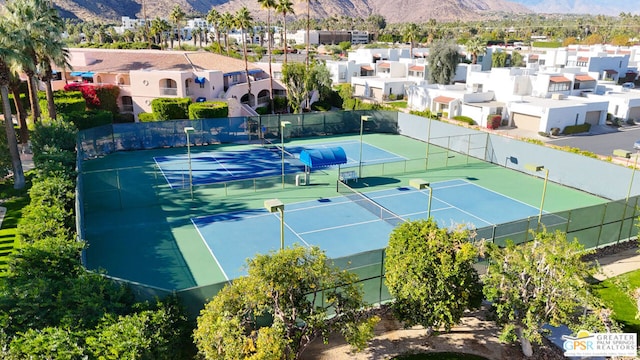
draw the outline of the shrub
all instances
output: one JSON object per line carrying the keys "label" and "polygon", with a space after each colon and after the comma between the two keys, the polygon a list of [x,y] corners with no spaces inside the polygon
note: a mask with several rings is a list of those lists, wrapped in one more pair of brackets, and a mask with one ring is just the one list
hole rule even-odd
{"label": "shrub", "polygon": [[114,116],[112,112],[105,110],[99,110],[96,109],[92,110],[79,112],[77,111],[66,114],[62,114],[62,118],[66,121],[71,122],[76,126],[78,130],[82,130],[94,127],[105,125],[112,124]]}
{"label": "shrub", "polygon": [[206,102],[201,102],[193,103],[188,106],[189,119],[223,118],[228,117],[228,103],[221,101],[208,101]]}
{"label": "shrub", "polygon": [[562,134],[566,134],[566,135],[578,133],[587,132],[590,130],[591,124],[587,123],[582,124],[578,125],[573,125],[565,127]]}
{"label": "shrub", "polygon": [[502,120],[501,115],[493,114],[491,114],[487,116],[487,128],[491,129],[495,129],[499,128],[500,125]]}
{"label": "shrub", "polygon": [[150,122],[159,121],[153,113],[150,113],[142,112],[138,114],[138,120],[141,122]]}
{"label": "shrub", "polygon": [[466,123],[470,125],[475,125],[476,123],[472,118],[465,116],[455,116],[453,119],[458,121]]}
{"label": "shrub", "polygon": [[191,98],[157,98],[152,100],[151,104],[155,118],[159,120],[184,119],[189,119],[189,106],[191,103]]}
{"label": "shrub", "polygon": [[315,111],[327,111],[331,110],[332,106],[329,102],[325,101],[319,101],[315,102],[311,105],[311,109]]}
{"label": "shrub", "polygon": [[262,106],[255,109],[255,111],[260,115],[264,115],[269,114],[269,107],[265,106]]}
{"label": "shrub", "polygon": [[34,157],[41,153],[43,153],[45,148],[54,148],[74,152],[76,147],[76,138],[77,130],[74,125],[60,120],[53,120],[49,123],[45,124],[42,122],[35,123],[35,130],[31,136],[32,146]]}
{"label": "shrub", "polygon": [[133,123],[135,122],[135,118],[134,114],[130,113],[121,113],[114,115],[113,122],[114,123]]}

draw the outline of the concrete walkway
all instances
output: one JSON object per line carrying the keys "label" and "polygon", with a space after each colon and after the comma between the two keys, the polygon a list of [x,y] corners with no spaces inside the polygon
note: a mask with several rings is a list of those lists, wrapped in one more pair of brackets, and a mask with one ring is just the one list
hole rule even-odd
{"label": "concrete walkway", "polygon": [[597,279],[601,281],[613,277],[632,271],[640,269],[640,255],[637,248],[632,248],[610,255],[598,259],[602,271],[594,276]]}

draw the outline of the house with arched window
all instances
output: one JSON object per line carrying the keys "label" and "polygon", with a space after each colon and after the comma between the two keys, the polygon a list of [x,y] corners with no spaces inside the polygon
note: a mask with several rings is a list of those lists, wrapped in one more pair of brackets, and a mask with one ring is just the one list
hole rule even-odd
{"label": "house with arched window", "polygon": [[[183,52],[179,51],[88,49],[69,49],[71,69],[54,68],[63,75],[58,80],[53,82],[54,89],[63,89],[65,84],[72,82],[84,83],[88,86],[113,85],[118,86],[120,90],[118,105],[121,112],[131,114],[137,119],[137,115],[142,112],[151,112],[151,101],[156,98],[187,97],[196,102],[213,100],[229,102],[230,116],[255,115],[255,109],[269,104],[271,86],[268,72],[250,62],[247,73],[244,61],[208,52]],[[285,88],[279,81],[273,80],[274,93],[285,94]]]}

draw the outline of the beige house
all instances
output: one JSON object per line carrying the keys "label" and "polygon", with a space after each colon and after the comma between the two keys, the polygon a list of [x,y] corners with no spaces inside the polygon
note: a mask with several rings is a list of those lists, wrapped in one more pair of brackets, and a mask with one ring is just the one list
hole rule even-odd
{"label": "beige house", "polygon": [[[254,109],[269,104],[270,81],[268,73],[250,62],[248,66],[249,79],[246,75],[244,61],[208,52],[194,52],[147,50],[75,49],[70,49],[70,64],[73,69],[56,69],[60,76],[53,83],[54,89],[62,89],[66,83],[74,82],[117,85],[120,89],[118,105],[122,113],[132,113],[137,120],[137,115],[142,112],[151,112],[151,100],[161,97],[190,97],[194,102],[211,100],[228,101],[230,117],[238,116],[255,115]],[[274,94],[283,96],[286,90],[279,82],[274,81]],[[249,95],[249,80],[252,89]]]}

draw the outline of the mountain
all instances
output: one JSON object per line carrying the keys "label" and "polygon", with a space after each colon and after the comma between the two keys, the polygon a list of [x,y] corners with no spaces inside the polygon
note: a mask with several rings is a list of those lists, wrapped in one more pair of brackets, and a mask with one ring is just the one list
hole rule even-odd
{"label": "mountain", "polygon": [[609,15],[613,16],[618,15],[622,12],[636,14],[640,14],[640,7],[636,6],[631,6],[632,1],[628,2],[619,0],[509,0],[525,6],[535,12],[540,13],[566,13],[581,14],[604,15]]}
{"label": "mountain", "polygon": [[[463,21],[480,19],[507,13],[531,13],[526,7],[513,1],[499,0],[316,0],[311,0],[311,18],[343,17],[341,16],[366,18],[371,15],[381,14],[388,23],[413,22],[419,23],[434,19],[440,22],[458,20]],[[173,7],[178,4],[187,14],[205,14],[213,7],[222,12],[234,12],[244,6],[248,7],[255,20],[266,20],[266,12],[256,0],[64,0],[53,1],[64,17],[77,18],[84,20],[103,20],[120,21],[120,17],[143,18],[146,12],[146,18],[167,17]],[[306,0],[293,0],[295,15],[290,19],[306,17]]]}

